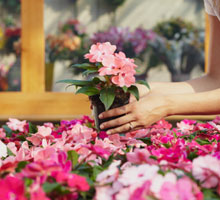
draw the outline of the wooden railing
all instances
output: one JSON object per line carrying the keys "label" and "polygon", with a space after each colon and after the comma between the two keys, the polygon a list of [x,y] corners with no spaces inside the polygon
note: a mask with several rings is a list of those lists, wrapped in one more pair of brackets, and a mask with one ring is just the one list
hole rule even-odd
{"label": "wooden railing", "polygon": [[89,103],[86,96],[82,95],[75,95],[71,93],[63,93],[45,92],[45,51],[44,24],[43,26],[44,18],[43,12],[44,0],[22,0],[21,18],[22,20],[22,67],[21,76],[22,82],[21,92],[0,92],[0,120],[5,120],[11,117],[22,119],[37,120],[50,120],[71,119],[77,116],[91,113],[89,106]]}

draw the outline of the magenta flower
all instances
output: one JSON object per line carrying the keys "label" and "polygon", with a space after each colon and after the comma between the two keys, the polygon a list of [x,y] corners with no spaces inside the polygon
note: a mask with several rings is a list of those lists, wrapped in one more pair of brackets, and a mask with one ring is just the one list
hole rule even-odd
{"label": "magenta flower", "polygon": [[41,184],[35,183],[33,183],[30,188],[30,200],[50,200],[46,195],[44,191],[40,185]]}
{"label": "magenta flower", "polygon": [[18,200],[26,200],[25,193],[25,189],[23,181],[15,177],[9,176],[8,175],[5,179],[1,179],[0,182],[0,189],[1,187],[0,198],[2,200],[13,200],[11,199]]}
{"label": "magenta flower", "polygon": [[72,188],[75,188],[80,191],[87,191],[91,188],[90,187],[85,177],[77,175],[78,174],[70,174],[68,178],[68,186]]}

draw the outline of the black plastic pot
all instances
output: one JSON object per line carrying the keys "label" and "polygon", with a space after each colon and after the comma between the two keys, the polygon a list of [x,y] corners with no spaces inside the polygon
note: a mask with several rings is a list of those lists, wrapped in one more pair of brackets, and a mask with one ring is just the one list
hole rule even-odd
{"label": "black plastic pot", "polygon": [[[115,119],[122,116],[122,115],[114,117],[109,118],[101,119],[98,118],[99,114],[105,111],[105,109],[104,105],[99,98],[99,95],[93,95],[95,96],[90,96],[89,98],[91,102],[93,111],[93,115],[95,120],[95,124],[98,131],[106,131],[109,129],[102,129],[100,128],[100,124],[102,124],[102,123],[110,120]],[[129,103],[130,94],[128,93],[124,93],[124,91],[122,90],[118,90],[120,91],[117,91],[115,99],[111,107],[109,108],[111,109],[115,108],[120,107]]]}

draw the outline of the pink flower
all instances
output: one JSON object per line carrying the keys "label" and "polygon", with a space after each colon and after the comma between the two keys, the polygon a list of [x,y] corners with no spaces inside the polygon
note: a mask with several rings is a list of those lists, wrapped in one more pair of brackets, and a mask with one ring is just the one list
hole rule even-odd
{"label": "pink flower", "polygon": [[89,150],[90,150],[95,154],[101,157],[106,159],[107,160],[111,154],[109,151],[99,146],[93,145],[92,144],[89,148]]}
{"label": "pink flower", "polygon": [[163,200],[174,200],[178,199],[183,200],[203,200],[203,196],[201,192],[198,188],[198,186],[187,177],[182,177],[184,178],[179,179],[176,184],[171,182],[164,182],[163,186],[161,187],[160,194],[160,199]]}
{"label": "pink flower", "polygon": [[151,180],[150,182],[149,180],[145,182],[141,187],[137,188],[131,196],[129,200],[146,200],[146,198],[150,193]]}
{"label": "pink flower", "polygon": [[26,125],[26,120],[22,121],[16,119],[10,118],[9,117],[9,122],[6,123],[11,130],[15,131],[19,130],[17,131],[24,132],[24,129]]}
{"label": "pink flower", "polygon": [[7,137],[6,136],[6,134],[3,128],[0,128],[0,139]]}
{"label": "pink flower", "polygon": [[119,73],[119,74],[112,77],[111,81],[115,84],[121,87],[125,87],[123,86],[129,87],[135,83],[135,78],[133,73],[128,72],[126,73]]}
{"label": "pink flower", "polygon": [[10,200],[14,199],[19,200],[26,200],[25,193],[25,189],[23,181],[15,177],[8,176],[4,179],[1,179],[0,182],[0,189],[1,187],[0,198],[2,200]]}
{"label": "pink flower", "polygon": [[121,161],[114,161],[109,167],[108,169],[104,171],[99,174],[98,175],[96,179],[97,182],[99,182],[99,184],[106,184],[114,182],[118,178],[119,174],[119,171],[118,166],[120,165]]}
{"label": "pink flower", "polygon": [[38,127],[38,132],[35,134],[38,134],[44,137],[49,136],[51,135],[52,131],[51,127],[39,126]]}
{"label": "pink flower", "polygon": [[78,189],[77,190],[83,191],[87,191],[91,188],[90,187],[85,177],[77,175],[78,174],[70,174],[68,178],[68,186],[74,188]]}
{"label": "pink flower", "polygon": [[89,61],[93,63],[98,62],[102,62],[103,58],[103,56],[108,55],[113,55],[114,51],[115,53],[116,47],[115,45],[112,45],[108,42],[104,42],[106,43],[100,43],[94,44],[92,45],[90,50],[88,54],[85,55],[85,58],[88,59],[89,59]]}
{"label": "pink flower", "polygon": [[201,182],[201,185],[206,188],[213,188],[219,185],[220,183],[220,160],[210,155],[205,155],[207,156],[201,156],[193,160],[193,167],[192,172],[194,177]]}
{"label": "pink flower", "polygon": [[140,149],[136,148],[134,151],[134,152],[127,153],[126,156],[128,161],[135,164],[147,163],[152,164],[156,162],[156,161],[148,157],[152,156],[151,155],[150,152],[146,149]]}
{"label": "pink flower", "polygon": [[56,149],[49,147],[48,148],[39,150],[34,157],[34,161],[44,161],[52,158],[51,157],[51,156],[56,153]]}
{"label": "pink flower", "polygon": [[30,188],[30,200],[50,200],[46,195],[44,191],[40,185],[41,184],[35,183],[33,183]]}

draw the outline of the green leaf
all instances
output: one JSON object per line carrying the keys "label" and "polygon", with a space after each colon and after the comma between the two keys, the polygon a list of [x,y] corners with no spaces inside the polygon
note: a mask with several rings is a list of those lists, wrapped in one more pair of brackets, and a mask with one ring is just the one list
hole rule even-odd
{"label": "green leaf", "polygon": [[25,178],[24,181],[26,187],[27,187],[31,186],[34,181],[34,180],[27,178]]}
{"label": "green leaf", "polygon": [[79,80],[65,79],[66,80],[62,80],[55,82],[58,83],[64,83],[73,85],[78,86],[89,86],[93,85],[93,82],[91,81]]}
{"label": "green leaf", "polygon": [[115,97],[115,92],[114,88],[105,88],[101,90],[100,95],[100,99],[104,105],[105,106],[105,110],[108,110],[110,108],[114,101]]}
{"label": "green leaf", "polygon": [[125,85],[123,88],[122,86],[123,91],[126,93],[128,89]]}
{"label": "green leaf", "polygon": [[145,137],[147,138],[137,138],[137,140],[141,140],[143,142],[148,145],[151,145],[152,143],[151,138],[149,137]]}
{"label": "green leaf", "polygon": [[77,94],[81,93],[89,96],[92,96],[100,93],[100,92],[97,88],[88,86],[85,86],[76,91],[76,95]]}
{"label": "green leaf", "polygon": [[84,63],[82,64],[76,64],[70,65],[70,67],[79,68],[88,70],[89,69],[96,69],[97,67],[96,66],[89,63]]}
{"label": "green leaf", "polygon": [[11,137],[12,135],[12,131],[7,125],[3,125],[2,127],[5,131],[6,135],[6,137]]}
{"label": "green leaf", "polygon": [[203,189],[203,191],[202,191],[204,196],[204,200],[220,200],[220,198],[218,194],[212,189]]}
{"label": "green leaf", "polygon": [[190,152],[187,156],[188,159],[192,161],[194,159],[197,157],[198,157],[197,152],[198,151],[192,151],[194,152]]}
{"label": "green leaf", "polygon": [[33,124],[29,122],[29,133],[36,133],[38,130],[35,124],[34,126]]}
{"label": "green leaf", "polygon": [[129,92],[134,95],[137,100],[139,100],[139,92],[137,87],[133,85],[132,86],[128,88],[128,92]]}
{"label": "green leaf", "polygon": [[[105,161],[104,165],[103,163],[103,168],[105,168],[105,169],[109,167],[115,158],[113,152],[110,157],[109,157],[107,161]],[[104,159],[103,158],[103,160],[104,160]]]}
{"label": "green leaf", "polygon": [[198,138],[195,140],[198,144],[202,145],[213,144],[211,142],[206,139],[207,140]]}
{"label": "green leaf", "polygon": [[46,182],[43,184],[43,188],[45,192],[45,193],[49,193],[56,189],[56,188],[60,187],[60,184],[58,183],[52,183]]}
{"label": "green leaf", "polygon": [[96,73],[98,71],[96,70],[87,70],[83,72],[82,75],[84,76],[88,76],[89,74]]}
{"label": "green leaf", "polygon": [[149,89],[150,89],[150,87],[148,83],[146,81],[142,80],[138,80],[137,82],[136,80],[136,83],[144,85]]}
{"label": "green leaf", "polygon": [[15,155],[7,146],[7,154],[10,156],[15,156]]}
{"label": "green leaf", "polygon": [[93,170],[93,180],[95,181],[98,174],[102,172],[104,170],[101,166],[97,165],[94,165]]}
{"label": "green leaf", "polygon": [[94,77],[92,80],[93,84],[95,84],[95,85],[101,82],[102,82],[98,77]]}
{"label": "green leaf", "polygon": [[148,157],[155,160],[158,160],[156,156],[152,155]]}
{"label": "green leaf", "polygon": [[78,164],[78,160],[79,156],[77,152],[73,150],[67,152],[68,156],[68,161],[69,159],[72,163],[72,167],[76,166]]}
{"label": "green leaf", "polygon": [[27,161],[22,161],[20,162],[19,162],[16,168],[16,172],[21,172],[21,170],[25,168],[28,163]]}

